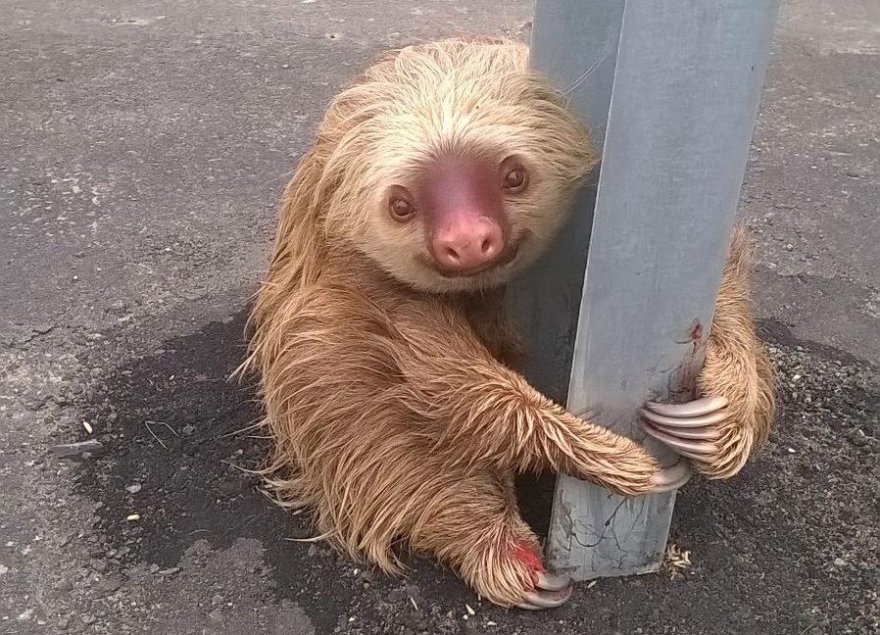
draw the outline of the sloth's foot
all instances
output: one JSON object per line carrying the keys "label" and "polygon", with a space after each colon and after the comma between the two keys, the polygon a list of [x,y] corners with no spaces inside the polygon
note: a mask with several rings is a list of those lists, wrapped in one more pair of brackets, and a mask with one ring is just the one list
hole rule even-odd
{"label": "sloth's foot", "polygon": [[526,610],[539,610],[558,607],[565,603],[571,596],[573,587],[571,577],[564,575],[555,575],[546,572],[539,556],[529,547],[517,545],[512,551],[512,557],[526,566],[530,571],[534,588],[526,592],[522,600],[515,605]]}

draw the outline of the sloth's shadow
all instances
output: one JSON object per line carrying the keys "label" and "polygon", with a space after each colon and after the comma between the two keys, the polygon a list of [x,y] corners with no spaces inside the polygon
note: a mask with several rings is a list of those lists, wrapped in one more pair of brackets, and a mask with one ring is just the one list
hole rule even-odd
{"label": "sloth's shadow", "polygon": [[[85,407],[91,420],[98,422],[106,453],[83,464],[78,481],[79,491],[102,503],[97,512],[100,526],[110,546],[123,551],[131,562],[144,561],[164,567],[177,567],[183,554],[196,540],[205,540],[218,549],[229,547],[238,538],[254,538],[261,541],[280,596],[288,595],[303,603],[296,589],[309,589],[309,595],[323,598],[318,620],[327,619],[326,629],[333,625],[332,607],[344,606],[363,591],[363,581],[348,575],[356,565],[332,554],[319,543],[290,541],[312,536],[308,513],[294,515],[275,506],[260,490],[260,478],[247,471],[263,465],[271,447],[257,428],[247,431],[261,416],[254,385],[229,379],[244,357],[245,309],[226,321],[211,323],[192,335],[172,338],[150,354],[113,371],[94,391]],[[416,582],[428,596],[461,603],[474,601],[470,591],[448,572],[421,559],[408,558],[409,578],[401,579],[371,576],[371,584],[378,594],[390,593],[406,579]],[[554,482],[551,475],[519,478],[518,491],[522,514],[542,537],[547,532]],[[119,523],[135,508],[142,519],[136,524]],[[135,483],[142,487],[135,495],[126,488]]]}
{"label": "sloth's shadow", "polygon": [[[356,614],[360,632],[462,633],[461,611],[465,604],[476,608],[478,617],[468,626],[491,620],[512,632],[544,632],[546,615],[506,611],[482,602],[451,573],[423,559],[409,558],[406,578],[381,576],[330,552],[320,544],[289,540],[312,536],[307,514],[294,515],[279,508],[259,492],[259,479],[241,469],[260,466],[270,450],[266,439],[240,433],[260,416],[253,387],[228,380],[244,356],[244,310],[228,321],[211,323],[192,335],[172,338],[150,354],[112,370],[84,405],[107,452],[82,464],[78,479],[80,492],[102,503],[97,510],[102,540],[130,561],[154,563],[162,567],[180,566],[183,553],[199,539],[220,550],[243,538],[258,540],[264,550],[265,568],[275,583],[274,598],[289,598],[303,607],[319,633],[332,633],[348,624],[346,615]],[[820,566],[825,543],[840,524],[825,525],[826,509],[815,504],[817,487],[808,477],[815,469],[833,475],[840,483],[854,460],[868,464],[867,446],[853,446],[842,441],[858,431],[845,428],[838,431],[840,442],[817,453],[809,435],[820,438],[828,424],[822,417],[804,418],[791,390],[784,390],[775,451],[766,451],[732,482],[691,485],[679,494],[672,536],[700,556],[699,565],[673,582],[665,575],[605,579],[596,589],[581,585],[569,603],[553,612],[553,619],[570,621],[560,632],[625,631],[636,624],[659,631],[670,623],[689,626],[681,632],[712,632],[719,619],[734,620],[736,632],[755,632],[751,611],[762,614],[776,632],[809,632],[808,607],[823,603],[836,607],[852,598],[847,585],[872,585],[870,572],[853,569],[832,580]],[[834,414],[834,425],[864,426],[866,413],[877,412],[877,395],[833,384],[814,389]],[[540,536],[546,535],[553,492],[553,477],[520,479],[518,490],[522,513]],[[761,331],[780,346],[805,346],[781,326],[764,323]],[[811,355],[834,361],[836,352],[814,349]],[[138,523],[123,522],[133,510],[141,515]],[[854,494],[863,501],[870,497],[864,486]],[[804,457],[797,473],[792,471],[793,458]],[[135,483],[142,487],[135,495],[126,488]]]}

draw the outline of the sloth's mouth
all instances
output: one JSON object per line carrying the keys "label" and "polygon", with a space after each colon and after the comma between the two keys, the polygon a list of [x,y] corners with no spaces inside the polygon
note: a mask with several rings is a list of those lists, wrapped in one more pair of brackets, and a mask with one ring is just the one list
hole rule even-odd
{"label": "sloth's mouth", "polygon": [[421,261],[444,278],[450,279],[465,278],[473,278],[489,272],[502,269],[513,262],[516,258],[522,245],[526,238],[525,232],[508,244],[501,256],[495,260],[482,266],[464,271],[451,270],[442,268],[432,258],[425,258]]}

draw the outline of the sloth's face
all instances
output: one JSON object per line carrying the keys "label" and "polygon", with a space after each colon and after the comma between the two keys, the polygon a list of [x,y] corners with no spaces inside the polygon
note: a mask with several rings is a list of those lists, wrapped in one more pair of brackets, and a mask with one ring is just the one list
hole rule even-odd
{"label": "sloth's face", "polygon": [[387,246],[373,257],[398,279],[424,291],[447,292],[488,288],[505,283],[524,266],[532,261],[555,233],[566,212],[566,193],[559,184],[547,183],[547,176],[525,156],[469,152],[465,150],[438,156],[401,172],[376,198],[371,209],[372,235]]}
{"label": "sloth's face", "polygon": [[[351,90],[363,97],[371,90],[384,98],[369,100],[369,111],[341,142],[336,155],[351,161],[327,219],[330,226],[348,232],[349,240],[395,278],[422,291],[441,293],[483,289],[503,284],[536,259],[561,227],[577,184],[595,161],[585,130],[565,108],[559,95],[526,69],[511,68],[478,70],[452,66],[423,75],[413,71],[391,82],[368,83]],[[357,222],[343,222],[343,215],[353,212]]]}

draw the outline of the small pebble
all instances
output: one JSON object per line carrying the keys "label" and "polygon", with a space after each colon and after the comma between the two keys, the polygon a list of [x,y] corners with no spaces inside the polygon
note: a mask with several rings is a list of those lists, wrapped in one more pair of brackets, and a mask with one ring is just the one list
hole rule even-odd
{"label": "small pebble", "polygon": [[97,587],[97,592],[105,595],[113,593],[119,589],[122,585],[123,581],[120,577],[114,577],[105,578]]}
{"label": "small pebble", "polygon": [[133,484],[125,488],[127,492],[133,494],[137,493],[142,490],[142,486],[139,484]]}

